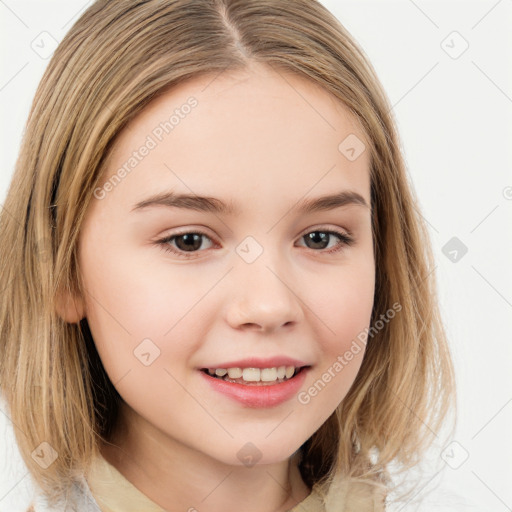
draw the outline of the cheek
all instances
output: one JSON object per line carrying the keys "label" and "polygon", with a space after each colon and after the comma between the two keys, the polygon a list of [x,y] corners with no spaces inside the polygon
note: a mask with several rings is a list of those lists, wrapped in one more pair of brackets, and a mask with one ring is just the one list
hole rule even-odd
{"label": "cheek", "polygon": [[107,315],[111,315],[118,325],[135,334],[146,336],[155,332],[161,334],[165,332],[197,302],[207,291],[209,283],[190,272],[183,271],[183,267],[165,264],[165,257],[161,256],[158,248],[135,248],[127,243],[115,243],[107,244],[103,238],[98,246],[89,242],[88,247],[100,247],[95,252],[85,250],[81,263],[83,270],[85,288],[92,293],[86,295],[86,306],[89,313],[102,308]]}
{"label": "cheek", "polygon": [[197,324],[193,322],[195,308],[209,288],[203,283],[194,284],[175,273],[172,279],[163,280],[161,272],[154,269],[137,267],[136,273],[131,264],[111,265],[105,260],[100,272],[90,273],[88,283],[94,299],[89,295],[87,303],[87,317],[93,339],[107,375],[125,401],[135,410],[147,412],[149,418],[156,411],[168,410],[170,402],[176,407],[185,407],[186,397],[181,386],[176,383],[187,383],[187,368],[201,338]]}
{"label": "cheek", "polygon": [[374,300],[375,279],[373,258],[360,259],[359,264],[333,269],[328,279],[322,279],[322,283],[328,283],[328,287],[315,289],[311,310],[318,319],[316,337],[321,358],[317,373],[312,377],[308,385],[315,385],[315,379],[320,379],[316,388],[311,390],[313,395],[325,387],[330,390],[323,394],[324,405],[334,408],[345,396],[356,377],[362,363],[365,350],[365,334],[369,326]]}
{"label": "cheek", "polygon": [[[177,361],[194,347],[180,342],[178,338],[183,335],[183,328],[187,325],[192,312],[211,287],[211,283],[183,271],[166,272],[160,267],[148,265],[134,258],[129,258],[111,249],[100,259],[91,255],[83,260],[83,279],[86,292],[86,315],[98,351],[109,376],[114,381],[139,362],[136,358],[139,345],[164,356],[170,351],[169,358]],[[158,348],[152,348],[152,344],[143,340],[149,340]]]}
{"label": "cheek", "polygon": [[359,265],[352,265],[335,269],[321,280],[322,286],[315,287],[315,295],[312,299],[312,309],[323,325],[327,335],[322,337],[327,344],[326,349],[342,349],[363,331],[369,324],[374,301],[375,277],[373,260],[368,257],[367,261],[361,261]]}
{"label": "cheek", "polygon": [[360,264],[334,268],[321,283],[328,283],[328,287],[316,287],[311,297],[313,305],[311,315],[316,318],[316,322],[311,322],[317,329],[314,334],[319,355],[318,364],[314,372],[311,372],[302,389],[297,395],[298,411],[311,431],[319,428],[335,410],[347,395],[357,376],[363,360],[365,349],[364,339],[361,335],[368,328],[372,311],[374,298],[374,267],[372,258],[358,260]]}

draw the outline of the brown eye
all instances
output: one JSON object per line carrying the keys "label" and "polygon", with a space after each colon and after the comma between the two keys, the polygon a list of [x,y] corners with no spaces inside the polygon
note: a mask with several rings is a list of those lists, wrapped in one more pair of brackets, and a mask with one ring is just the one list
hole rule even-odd
{"label": "brown eye", "polygon": [[195,253],[202,252],[200,251],[205,238],[211,242],[210,237],[203,233],[199,232],[185,232],[187,233],[176,234],[168,236],[155,242],[164,250],[185,258],[195,256]]}
{"label": "brown eye", "polygon": [[[353,239],[344,233],[330,230],[314,230],[301,237],[305,240],[307,248],[315,250],[321,250],[330,253],[336,252],[345,246],[349,246],[353,243]],[[334,237],[338,239],[338,242],[329,250],[325,251],[329,246],[329,244]]]}
{"label": "brown eye", "polygon": [[188,251],[194,251],[200,249],[202,242],[202,235],[195,233],[188,233],[183,235],[179,235],[174,237],[176,246],[181,250]]}

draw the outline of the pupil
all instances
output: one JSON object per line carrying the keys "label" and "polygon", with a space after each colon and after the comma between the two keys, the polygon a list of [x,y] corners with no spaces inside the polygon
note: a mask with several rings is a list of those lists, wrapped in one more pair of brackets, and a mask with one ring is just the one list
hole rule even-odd
{"label": "pupil", "polygon": [[[195,249],[199,249],[201,245],[201,235],[196,233],[188,234],[181,235],[176,238],[176,244],[181,250],[190,251]],[[179,244],[180,240],[184,242],[184,244]],[[184,245],[181,248],[180,245]]]}
{"label": "pupil", "polygon": [[328,244],[328,238],[329,234],[328,233],[320,232],[316,231],[318,232],[313,232],[308,234],[307,236],[309,240],[313,242],[315,244],[320,244],[321,247],[314,247],[317,248],[325,248]]}

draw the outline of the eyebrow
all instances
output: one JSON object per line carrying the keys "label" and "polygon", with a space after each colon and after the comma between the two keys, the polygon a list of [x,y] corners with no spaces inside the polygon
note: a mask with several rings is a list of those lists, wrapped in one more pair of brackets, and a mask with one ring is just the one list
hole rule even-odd
{"label": "eyebrow", "polygon": [[[209,212],[228,215],[235,215],[239,213],[239,210],[233,202],[225,202],[217,198],[206,196],[200,196],[193,194],[185,194],[170,192],[163,192],[152,196],[139,202],[133,207],[131,211],[142,211],[150,207],[159,206],[171,208],[178,208],[204,212]],[[343,191],[338,193],[324,196],[312,199],[300,199],[290,210],[295,212],[304,214],[322,211],[326,211],[349,205],[359,205],[370,208],[367,202],[359,193],[352,191]]]}

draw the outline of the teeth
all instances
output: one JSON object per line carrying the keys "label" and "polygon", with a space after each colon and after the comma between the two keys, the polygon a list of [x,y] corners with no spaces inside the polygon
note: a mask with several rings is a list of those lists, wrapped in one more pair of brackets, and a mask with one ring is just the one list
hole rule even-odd
{"label": "teeth", "polygon": [[250,382],[256,382],[260,381],[261,370],[258,368],[244,368],[243,371],[243,377],[242,375],[243,380]]}
{"label": "teeth", "polygon": [[282,366],[278,367],[266,368],[261,369],[257,368],[216,368],[209,368],[208,371],[209,375],[216,376],[224,380],[233,379],[239,379],[248,382],[270,382],[281,381],[284,379],[290,379],[295,374],[296,368],[293,366]]}
{"label": "teeth", "polygon": [[261,381],[268,382],[275,381],[277,378],[277,368],[266,368],[261,370],[260,379]]}
{"label": "teeth", "polygon": [[229,368],[228,371],[228,375],[230,379],[232,379],[241,378],[243,374],[242,369],[240,368]]}

